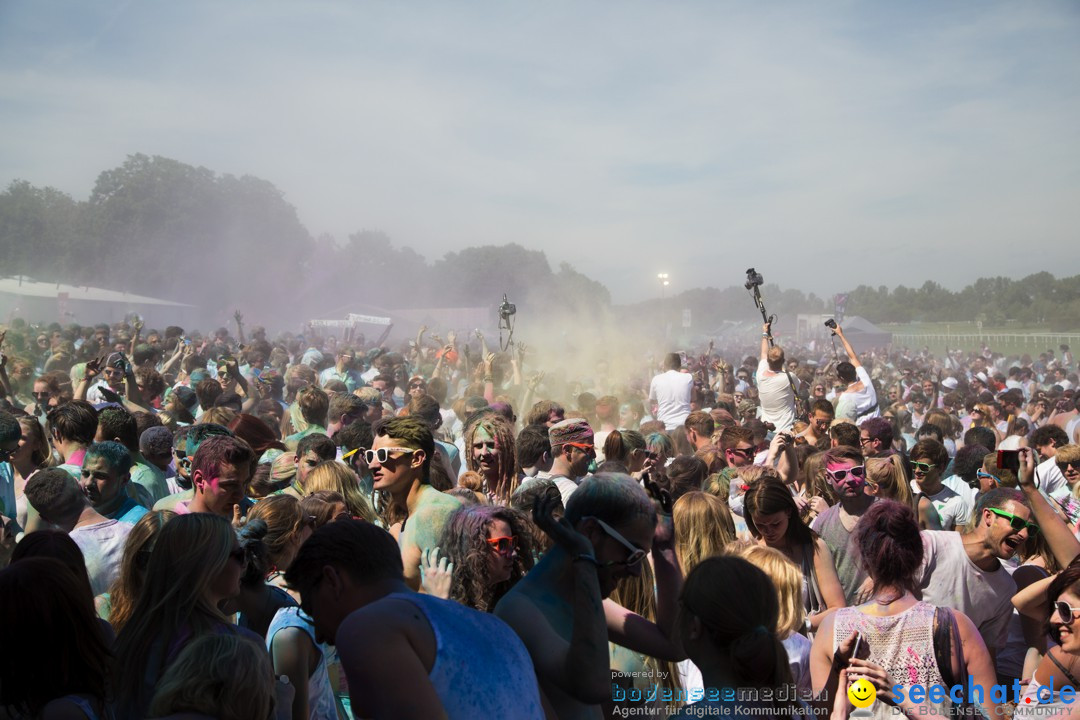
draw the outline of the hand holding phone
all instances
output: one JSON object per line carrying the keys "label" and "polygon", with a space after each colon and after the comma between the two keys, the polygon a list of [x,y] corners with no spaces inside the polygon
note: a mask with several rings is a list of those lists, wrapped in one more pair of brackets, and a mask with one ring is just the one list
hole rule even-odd
{"label": "hand holding phone", "polygon": [[997,464],[999,468],[1009,470],[1018,476],[1020,469],[1020,456],[1018,450],[999,450],[997,452]]}

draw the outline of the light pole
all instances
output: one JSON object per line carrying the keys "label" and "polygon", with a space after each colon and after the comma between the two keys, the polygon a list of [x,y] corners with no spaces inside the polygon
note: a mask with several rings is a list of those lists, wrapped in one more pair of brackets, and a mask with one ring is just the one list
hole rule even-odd
{"label": "light pole", "polygon": [[666,287],[670,284],[669,279],[669,273],[659,273],[657,276],[658,280],[660,281],[662,294],[662,301],[666,296]]}

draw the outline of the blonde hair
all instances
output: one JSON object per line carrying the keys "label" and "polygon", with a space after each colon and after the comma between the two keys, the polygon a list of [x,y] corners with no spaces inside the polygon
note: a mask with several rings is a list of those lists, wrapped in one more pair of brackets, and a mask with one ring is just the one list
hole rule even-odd
{"label": "blonde hair", "polygon": [[737,473],[743,484],[749,486],[753,486],[756,482],[768,479],[774,479],[781,483],[781,479],[777,471],[771,467],[755,465],[748,465],[738,469]]}
{"label": "blonde hair", "polygon": [[738,550],[735,554],[740,556],[766,573],[772,581],[778,593],[779,605],[779,615],[777,623],[777,635],[782,641],[804,627],[805,610],[802,599],[803,575],[799,567],[779,551],[765,546],[755,545]]}
{"label": "blonde hair", "polygon": [[823,498],[830,506],[838,503],[838,497],[834,489],[828,482],[826,477],[825,452],[821,451],[810,454],[803,462],[802,471],[802,476],[807,499],[817,496]]}
{"label": "blonde hair", "polygon": [[1072,443],[1060,446],[1056,450],[1054,458],[1056,463],[1071,463],[1080,461],[1080,445]]}
{"label": "blonde hair", "polygon": [[908,482],[906,473],[902,465],[902,458],[898,453],[885,458],[868,458],[865,462],[865,476],[867,484],[875,487],[877,496],[891,499],[906,505],[918,512],[917,502]]}
{"label": "blonde hair", "polygon": [[161,717],[183,712],[200,713],[224,720],[260,720],[273,718],[276,706],[274,672],[265,648],[238,634],[209,634],[195,639],[184,648],[160,680],[150,706],[149,716]]}
{"label": "blonde hair", "polygon": [[262,520],[266,525],[266,532],[261,538],[269,554],[271,564],[284,572],[285,567],[280,565],[291,553],[295,554],[298,539],[304,527],[306,518],[300,506],[300,500],[292,495],[280,494],[261,499],[249,511],[247,521]]}
{"label": "blonde hair", "polygon": [[372,507],[360,489],[358,476],[346,465],[340,461],[331,460],[320,463],[313,468],[306,479],[304,488],[305,496],[320,490],[326,490],[336,492],[343,496],[350,514],[354,517],[362,519],[368,522],[374,522],[376,517]]}
{"label": "blonde hair", "polygon": [[735,540],[735,530],[733,520],[727,506],[716,496],[702,491],[692,491],[679,498],[673,508],[673,520],[677,542],[676,550],[680,566],[685,574],[703,560],[714,555],[721,554],[725,546]]}
{"label": "blonde hair", "polygon": [[227,427],[235,420],[238,414],[231,408],[223,406],[211,407],[203,413],[198,420],[196,424],[218,424]]}
{"label": "blonde hair", "polygon": [[[640,564],[641,572],[635,575],[629,575],[619,580],[611,596],[614,602],[652,622],[657,622],[657,604],[654,575],[650,563],[646,561]],[[643,655],[644,664],[653,682],[668,689],[678,691],[681,686],[677,663]],[[675,711],[682,703],[677,700],[672,700],[665,705],[669,711]],[[614,644],[609,645],[609,655],[613,650]],[[672,693],[678,698],[679,692]]]}
{"label": "blonde hair", "polygon": [[988,405],[981,403],[977,403],[972,407],[972,412],[977,411],[981,413],[981,418],[978,419],[972,418],[971,427],[995,427],[994,421],[992,419],[991,411]]}
{"label": "blonde hair", "polygon": [[726,504],[729,498],[731,474],[724,471],[713,473],[707,477],[702,486],[702,490],[706,493],[717,497]]}

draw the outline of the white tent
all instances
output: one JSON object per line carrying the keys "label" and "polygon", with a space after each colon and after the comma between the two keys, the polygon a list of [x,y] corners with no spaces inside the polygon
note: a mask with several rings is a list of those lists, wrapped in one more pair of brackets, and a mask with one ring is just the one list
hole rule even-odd
{"label": "white tent", "polygon": [[138,313],[150,323],[175,324],[192,316],[196,306],[188,304],[108,289],[53,283],[40,282],[24,276],[0,278],[0,318],[10,319],[19,317],[31,322],[50,322],[90,324],[101,322],[118,322],[131,313]]}

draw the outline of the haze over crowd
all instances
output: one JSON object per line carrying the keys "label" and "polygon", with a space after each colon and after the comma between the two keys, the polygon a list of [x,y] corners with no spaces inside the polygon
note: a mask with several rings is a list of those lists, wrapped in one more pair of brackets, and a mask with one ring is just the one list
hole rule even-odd
{"label": "haze over crowd", "polygon": [[[1072,244],[1080,217],[1077,133],[1080,14],[1073,3],[848,5],[624,4],[615,7],[560,3],[541,6],[447,5],[150,3],[46,4],[23,2],[0,6],[0,128],[8,139],[0,160],[0,181],[54,187],[79,202],[91,197],[98,174],[137,153],[274,184],[306,233],[344,246],[360,230],[378,231],[434,263],[449,251],[512,243],[544,253],[554,274],[562,264],[604,285],[617,304],[659,297],[658,271],[673,274],[669,295],[695,287],[728,287],[751,265],[765,266],[769,282],[827,297],[860,284],[919,287],[928,279],[954,291],[980,277],[1023,277],[1050,268],[1058,277],[1080,272]],[[236,264],[261,255],[260,225],[235,238],[225,260]]]}

